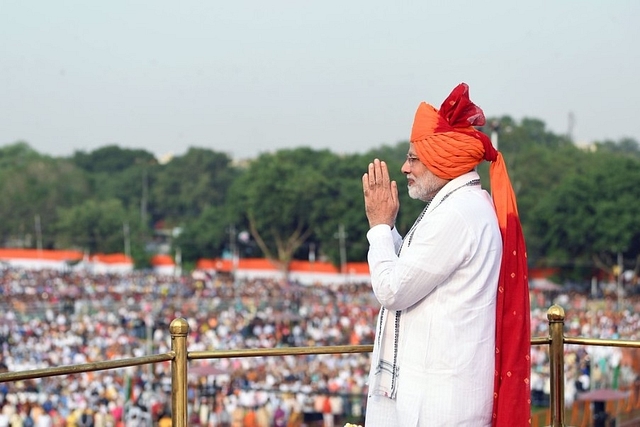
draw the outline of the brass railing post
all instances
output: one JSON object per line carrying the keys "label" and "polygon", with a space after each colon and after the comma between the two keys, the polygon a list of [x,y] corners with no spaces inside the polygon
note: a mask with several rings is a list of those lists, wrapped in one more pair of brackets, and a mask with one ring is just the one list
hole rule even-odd
{"label": "brass railing post", "polygon": [[173,427],[187,427],[187,364],[188,360],[187,341],[189,326],[186,320],[182,318],[177,318],[170,323],[171,347],[174,357],[171,362],[172,412],[172,423]]}
{"label": "brass railing post", "polygon": [[549,347],[550,372],[550,383],[551,427],[564,427],[564,346],[564,324],[565,314],[563,308],[557,305],[552,305],[547,312],[547,316],[549,323],[550,344]]}

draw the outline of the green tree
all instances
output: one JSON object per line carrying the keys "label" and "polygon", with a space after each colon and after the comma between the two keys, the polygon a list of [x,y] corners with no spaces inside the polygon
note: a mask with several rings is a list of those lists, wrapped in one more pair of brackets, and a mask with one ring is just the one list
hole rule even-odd
{"label": "green tree", "polygon": [[150,164],[156,162],[154,155],[146,150],[121,148],[116,145],[109,145],[97,149],[89,153],[82,151],[76,151],[72,157],[72,161],[81,168],[92,173],[101,173],[114,174],[140,164]]}
{"label": "green tree", "polygon": [[607,140],[600,142],[595,142],[594,145],[597,151],[601,151],[613,153],[618,153],[628,155],[633,157],[640,158],[640,144],[635,139],[631,138],[623,138],[617,142],[611,140]]}
{"label": "green tree", "polygon": [[[364,213],[361,178],[369,163],[376,157],[387,161],[392,179],[397,180],[401,204],[396,226],[402,235],[408,231],[425,204],[408,197],[405,178],[400,170],[408,149],[408,141],[371,149],[367,153],[348,156],[302,148],[265,154],[241,167],[235,166],[227,155],[195,147],[166,164],[158,164],[152,154],[144,150],[130,150],[111,145],[87,153],[78,151],[70,158],[53,158],[41,155],[23,141],[0,148],[0,238],[5,243],[35,246],[36,218],[40,222],[44,247],[64,247],[70,245],[101,251],[123,251],[123,220],[130,225],[132,250],[138,264],[144,262],[144,248],[149,236],[147,227],[158,222],[183,230],[174,242],[182,252],[184,260],[194,261],[201,257],[218,256],[229,250],[233,239],[230,230],[252,230],[253,238],[248,243],[236,242],[241,250],[253,250],[253,255],[270,257],[285,268],[292,258],[306,259],[312,249],[322,258],[340,265],[342,249],[346,249],[346,261],[366,261],[368,227]],[[531,265],[556,264],[611,268],[619,251],[628,265],[640,251],[635,218],[628,209],[638,195],[628,182],[639,182],[633,170],[638,161],[638,142],[630,138],[595,143],[589,151],[577,148],[566,136],[552,134],[541,120],[526,118],[519,122],[507,116],[489,120],[486,132],[497,131],[500,150],[505,158],[517,197]],[[488,162],[482,162],[478,169],[485,187],[489,189]],[[342,228],[346,233],[345,247],[341,248],[337,233]]]}
{"label": "green tree", "polygon": [[25,164],[32,160],[37,160],[42,158],[43,156],[33,149],[30,146],[27,142],[19,141],[0,148],[0,171],[20,166]]}
{"label": "green tree", "polygon": [[155,176],[154,181],[150,183],[150,211],[154,220],[162,220],[170,226],[179,225],[187,220],[197,218],[210,206],[223,205],[226,201],[228,190],[237,173],[228,155],[201,148],[190,148],[185,155],[176,157],[160,168]]}
{"label": "green tree", "polygon": [[338,158],[327,150],[317,151],[306,147],[263,154],[254,160],[234,184],[233,191],[240,221],[245,221],[253,238],[265,256],[273,262],[285,273],[295,253],[313,234],[316,226],[329,216],[333,205],[329,203],[336,190],[329,177],[334,173]]}
{"label": "green tree", "polygon": [[57,159],[40,155],[32,150],[25,143],[19,143],[0,150],[0,196],[3,200],[0,204],[0,239],[5,244],[33,247],[40,244],[44,247],[54,247],[54,234],[53,225],[57,219],[57,208],[76,204],[88,196],[90,191],[85,173],[66,159]]}
{"label": "green tree", "polygon": [[621,252],[627,262],[637,260],[640,255],[640,217],[637,213],[637,201],[640,197],[640,162],[634,159],[617,155],[606,155],[602,153],[591,153],[582,167],[582,171],[567,176],[558,185],[541,198],[532,215],[532,230],[539,236],[541,244],[541,252],[547,265],[568,265],[572,271],[598,268],[610,273],[617,260],[617,254]]}
{"label": "green tree", "polygon": [[183,260],[188,263],[193,263],[201,258],[209,258],[218,257],[222,255],[224,249],[228,247],[228,243],[233,236],[229,236],[230,226],[233,222],[225,206],[216,205],[205,208],[201,215],[192,219],[186,220],[182,231],[175,241],[174,246],[180,248]]}
{"label": "green tree", "polygon": [[72,161],[87,172],[94,197],[101,200],[113,198],[120,200],[126,209],[139,210],[141,220],[146,223],[149,199],[148,189],[159,169],[159,165],[152,153],[138,149],[124,149],[112,144],[87,153],[79,150],[73,154]]}
{"label": "green tree", "polygon": [[102,201],[91,199],[68,208],[60,208],[58,212],[59,219],[55,226],[58,233],[58,240],[61,247],[73,247],[93,253],[124,253],[128,238],[130,242],[135,249],[131,252],[141,253],[138,248],[144,243],[139,241],[139,221],[136,215],[127,211],[118,199],[110,199]]}
{"label": "green tree", "polygon": [[307,244],[296,254],[296,258],[307,258],[312,247],[321,259],[326,258],[339,267],[343,261],[358,261],[365,259],[367,246],[365,235],[368,228],[364,219],[364,206],[361,183],[361,177],[366,169],[367,159],[361,155],[338,156],[322,152],[318,157],[318,163],[313,166],[322,176],[321,180],[322,184],[319,188],[312,206],[314,210],[311,216],[312,231]]}

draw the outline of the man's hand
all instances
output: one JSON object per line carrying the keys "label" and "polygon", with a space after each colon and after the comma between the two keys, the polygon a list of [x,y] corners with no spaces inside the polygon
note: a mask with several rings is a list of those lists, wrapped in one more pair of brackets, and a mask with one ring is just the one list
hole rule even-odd
{"label": "man's hand", "polygon": [[399,208],[399,203],[397,185],[396,181],[390,181],[388,168],[385,162],[375,158],[373,162],[368,165],[368,172],[363,175],[362,179],[365,207],[365,211],[370,227],[381,224],[386,224],[393,228]]}

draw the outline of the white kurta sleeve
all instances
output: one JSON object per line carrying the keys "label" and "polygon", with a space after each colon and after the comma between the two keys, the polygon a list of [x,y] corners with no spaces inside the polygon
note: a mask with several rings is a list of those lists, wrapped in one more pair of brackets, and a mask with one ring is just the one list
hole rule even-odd
{"label": "white kurta sleeve", "polygon": [[421,300],[440,284],[468,258],[470,243],[474,233],[461,213],[450,209],[437,209],[424,218],[417,226],[409,244],[406,237],[402,249],[401,256],[396,255],[393,233],[387,225],[381,225],[371,228],[367,234],[370,247],[368,255],[373,290],[379,302],[388,310],[402,310],[410,307]]}

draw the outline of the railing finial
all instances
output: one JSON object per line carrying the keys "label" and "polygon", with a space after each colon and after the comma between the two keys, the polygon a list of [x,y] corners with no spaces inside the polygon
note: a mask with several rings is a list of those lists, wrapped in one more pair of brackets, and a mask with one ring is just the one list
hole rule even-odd
{"label": "railing finial", "polygon": [[176,318],[171,322],[170,327],[170,334],[173,336],[187,336],[189,331],[189,325],[187,321],[183,318]]}
{"label": "railing finial", "polygon": [[551,322],[553,323],[558,322],[564,322],[565,318],[565,312],[564,310],[561,306],[553,304],[548,310],[547,313],[547,319]]}

